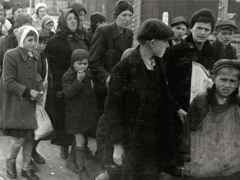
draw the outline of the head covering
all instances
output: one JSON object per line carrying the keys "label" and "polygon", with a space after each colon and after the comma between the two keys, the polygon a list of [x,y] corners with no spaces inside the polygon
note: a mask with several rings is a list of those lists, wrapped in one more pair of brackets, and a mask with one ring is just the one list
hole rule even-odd
{"label": "head covering", "polygon": [[72,8],[76,10],[75,11],[79,14],[82,10],[86,13],[84,14],[87,14],[87,12],[84,6],[81,4],[77,2],[72,2],[74,3],[70,3],[68,6],[68,8]]}
{"label": "head covering", "polygon": [[23,10],[23,7],[21,3],[15,3],[13,7],[12,8],[12,12],[13,16],[14,14],[17,9],[22,8]]}
{"label": "head covering", "polygon": [[175,18],[171,21],[170,25],[171,27],[175,26],[179,24],[185,24],[188,29],[189,27],[189,21],[183,17],[181,16]]}
{"label": "head covering", "polygon": [[214,63],[212,73],[214,74],[218,71],[223,68],[234,68],[240,71],[240,60],[230,59],[222,59],[218,60],[218,61]]}
{"label": "head covering", "polygon": [[152,18],[143,22],[142,24],[139,28],[137,34],[137,40],[139,41],[143,41],[155,39],[160,39],[167,40],[176,39],[176,36],[174,36],[174,32],[164,23],[161,21],[157,19]]}
{"label": "head covering", "polygon": [[37,42],[36,47],[37,47],[39,35],[38,32],[34,27],[30,26],[24,26],[20,27],[17,31],[16,36],[17,34],[17,39],[19,46],[20,47],[24,48],[24,47],[23,43],[26,37],[26,36],[31,30],[35,32],[37,36]]}
{"label": "head covering", "polygon": [[90,57],[88,52],[85,50],[82,49],[78,49],[74,51],[71,56],[71,65],[72,65],[77,61],[81,61],[85,59],[89,60],[89,56]]}
{"label": "head covering", "polygon": [[49,16],[44,16],[42,19],[42,23],[41,27],[44,29],[46,29],[46,25],[51,22],[54,22],[53,18],[52,18]]}
{"label": "head covering", "polygon": [[106,22],[107,21],[105,15],[103,15],[103,14],[99,12],[96,12],[90,16],[90,25],[92,29],[96,29],[97,27],[97,23],[102,22]]}
{"label": "head covering", "polygon": [[204,8],[205,9],[202,9],[194,13],[193,14],[191,18],[190,24],[190,28],[192,28],[195,24],[197,22],[210,23],[212,28],[211,31],[215,30],[214,29],[215,23],[215,17],[212,11],[208,9]]}
{"label": "head covering", "polygon": [[[78,17],[78,15],[74,9],[72,8],[63,10],[62,11],[58,19],[58,26],[61,32],[65,33],[66,34],[71,34],[73,33],[69,28],[67,25],[67,15],[70,13],[74,13],[76,17]],[[77,27],[79,27],[79,18],[77,18],[77,23]]]}
{"label": "head covering", "polygon": [[215,30],[220,29],[227,29],[232,31],[236,31],[238,27],[237,26],[235,22],[235,20],[231,20],[225,19],[227,20],[219,20],[217,21],[215,26]]}
{"label": "head covering", "polygon": [[124,11],[128,10],[132,12],[133,14],[133,7],[128,1],[124,0],[120,0],[114,5],[113,10],[113,15],[114,19],[118,17],[117,16],[123,12]]}
{"label": "head covering", "polygon": [[35,5],[35,13],[38,14],[39,7],[40,8],[42,7],[46,8],[47,11],[47,7],[46,4],[42,3],[39,3]]}
{"label": "head covering", "polygon": [[51,35],[50,37],[49,31],[48,31],[45,29],[40,29],[42,30],[38,31],[39,35],[39,40],[46,40],[50,39]]}

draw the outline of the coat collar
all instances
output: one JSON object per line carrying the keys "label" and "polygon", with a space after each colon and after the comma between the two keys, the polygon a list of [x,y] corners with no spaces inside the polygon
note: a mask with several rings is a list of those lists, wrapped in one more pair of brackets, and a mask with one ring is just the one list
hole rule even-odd
{"label": "coat collar", "polygon": [[[114,24],[113,22],[111,26],[112,28],[112,38],[114,39],[116,39],[121,36],[120,35],[119,29],[115,21]],[[130,37],[131,37],[131,33],[130,35],[129,31],[126,31],[126,29],[124,29],[123,34],[125,34]]]}
{"label": "coat collar", "polygon": [[[24,48],[18,47],[17,48],[17,49],[19,53],[23,60],[24,61],[26,62],[28,58],[28,54],[26,50]],[[35,60],[38,60],[40,57],[40,55],[35,51],[32,52],[32,53]]]}

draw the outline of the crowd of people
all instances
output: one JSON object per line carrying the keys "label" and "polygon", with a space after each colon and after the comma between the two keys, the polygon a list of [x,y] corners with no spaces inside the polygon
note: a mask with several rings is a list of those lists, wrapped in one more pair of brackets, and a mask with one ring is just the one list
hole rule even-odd
{"label": "crowd of people", "polygon": [[[125,0],[119,0],[113,7],[113,22],[109,23],[103,13],[95,12],[90,17],[90,28],[84,26],[84,18],[87,12],[84,6],[77,2],[69,3],[67,8],[61,11],[57,23],[48,13],[48,7],[43,3],[35,4],[35,13],[31,15],[24,12],[23,6],[19,3],[15,3],[12,8],[12,18],[7,20],[5,9],[0,9],[0,72],[1,76],[0,87],[0,128],[3,134],[11,137],[11,141],[9,155],[6,160],[6,173],[9,178],[17,178],[16,160],[21,147],[23,154],[21,175],[30,180],[35,180],[39,179],[36,173],[39,169],[36,164],[46,164],[46,159],[37,152],[37,145],[43,140],[51,140],[52,144],[59,146],[60,157],[65,160],[65,166],[71,171],[79,175],[79,180],[90,180],[90,176],[85,164],[86,159],[91,159],[97,164],[102,164],[95,180],[158,180],[165,175],[173,178],[181,176],[184,180],[236,180],[240,179],[240,107],[238,92],[240,81],[240,62],[237,55],[237,50],[231,45],[234,35],[238,28],[235,21],[227,19],[217,21],[214,15],[210,9],[204,8],[194,12],[190,20],[181,16],[173,18],[169,26],[155,18],[146,19],[140,26],[135,37],[139,44],[133,48],[133,31],[128,28],[134,13],[132,4]],[[40,140],[35,140],[33,131],[39,127],[36,120],[36,105],[44,106],[55,131]],[[88,137],[95,137],[97,146],[95,154],[88,148]],[[213,84],[199,88],[197,94],[193,89],[194,84],[203,84],[207,81]],[[214,42],[210,43],[209,37],[212,33],[216,37]]]}

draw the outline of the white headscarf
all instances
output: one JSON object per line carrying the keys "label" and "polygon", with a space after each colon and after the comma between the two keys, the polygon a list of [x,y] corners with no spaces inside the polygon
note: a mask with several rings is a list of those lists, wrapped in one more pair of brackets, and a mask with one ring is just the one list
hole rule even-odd
{"label": "white headscarf", "polygon": [[23,27],[19,28],[16,34],[17,34],[17,38],[19,46],[20,47],[24,48],[24,44],[23,43],[26,37],[26,36],[29,32],[30,31],[32,30],[33,31],[37,34],[37,43],[35,47],[36,48],[38,44],[39,39],[39,35],[38,32],[34,27],[30,26],[21,26]]}

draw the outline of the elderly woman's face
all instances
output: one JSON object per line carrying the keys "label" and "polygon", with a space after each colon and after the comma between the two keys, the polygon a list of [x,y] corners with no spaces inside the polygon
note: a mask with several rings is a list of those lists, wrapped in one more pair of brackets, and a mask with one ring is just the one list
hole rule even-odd
{"label": "elderly woman's face", "polygon": [[116,20],[116,24],[117,22],[118,27],[123,28],[127,28],[129,25],[132,19],[132,17],[133,13],[131,11],[127,10],[126,10],[122,12],[117,16]]}
{"label": "elderly woman's face", "polygon": [[42,7],[38,9],[38,16],[41,20],[47,13],[47,11],[45,7]]}
{"label": "elderly woman's face", "polygon": [[77,28],[77,18],[74,13],[69,13],[67,16],[66,21],[68,28],[73,32],[75,32]]}

